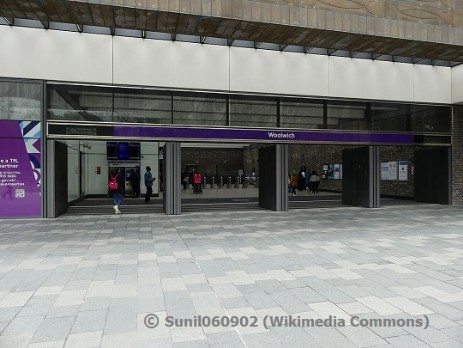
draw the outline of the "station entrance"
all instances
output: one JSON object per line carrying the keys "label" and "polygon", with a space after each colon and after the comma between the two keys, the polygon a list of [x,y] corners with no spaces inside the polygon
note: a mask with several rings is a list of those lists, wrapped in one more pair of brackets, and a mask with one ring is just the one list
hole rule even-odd
{"label": "station entrance", "polygon": [[[112,214],[112,200],[107,183],[113,170],[117,169],[125,179],[123,213],[163,213],[175,215],[185,212],[225,210],[265,209],[280,211],[302,208],[328,208],[346,205],[375,208],[387,205],[416,202],[450,204],[450,153],[448,148],[442,147],[386,146],[367,146],[332,144],[295,144],[180,142],[140,141],[120,139],[108,141],[91,139],[57,139],[48,141],[47,215],[51,217],[63,214]],[[155,182],[153,186],[153,196],[148,205],[144,200],[146,190],[143,177],[147,166],[151,167]],[[310,178],[314,174],[319,178],[318,191],[314,192]],[[291,176],[297,176],[296,194],[291,194]]]}
{"label": "station entrance", "polygon": [[[91,139],[79,140],[62,139],[48,141],[49,161],[48,187],[54,188],[48,192],[48,216],[58,216],[65,213],[72,214],[107,214],[112,212],[112,198],[108,186],[108,181],[115,170],[125,178],[122,193],[124,200],[121,210],[125,213],[162,213],[170,209],[173,199],[172,193],[179,194],[182,211],[194,211],[259,209],[258,200],[258,178],[252,165],[257,165],[258,159],[243,160],[256,150],[246,144],[177,143],[173,146],[162,142],[137,141],[120,139],[116,141],[103,141]],[[145,201],[146,191],[144,176],[147,166],[150,166],[152,175],[155,179],[153,186],[153,194],[148,205]],[[201,173],[199,189],[195,189],[193,178],[195,173]],[[180,147],[179,155],[171,152],[176,146],[183,146],[183,155]],[[180,167],[172,169],[173,159],[180,160]]]}

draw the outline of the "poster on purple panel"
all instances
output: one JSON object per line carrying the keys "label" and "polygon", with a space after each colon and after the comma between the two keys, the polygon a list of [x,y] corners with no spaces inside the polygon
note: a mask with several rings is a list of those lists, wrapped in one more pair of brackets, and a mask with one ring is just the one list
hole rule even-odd
{"label": "poster on purple panel", "polygon": [[41,217],[41,125],[39,121],[30,121],[0,120],[0,218],[37,217]]}

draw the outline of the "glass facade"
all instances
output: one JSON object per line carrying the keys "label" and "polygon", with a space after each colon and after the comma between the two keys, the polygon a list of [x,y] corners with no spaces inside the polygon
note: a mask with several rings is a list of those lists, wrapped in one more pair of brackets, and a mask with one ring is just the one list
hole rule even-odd
{"label": "glass facade", "polygon": [[285,128],[319,129],[325,128],[324,119],[324,102],[315,100],[294,100],[287,98],[282,98],[280,104],[281,115],[280,118],[280,127]]}
{"label": "glass facade", "polygon": [[368,123],[366,115],[366,104],[361,102],[329,101],[327,104],[327,129],[346,130],[368,130]]}
{"label": "glass facade", "polygon": [[444,107],[424,105],[410,105],[410,131],[417,133],[439,133],[450,134],[451,130],[451,107]]}
{"label": "glass facade", "polygon": [[42,93],[42,84],[38,82],[20,81],[8,80],[0,80],[0,119],[23,120],[40,120],[42,111],[41,107]]}
{"label": "glass facade", "polygon": [[[409,121],[410,105],[393,103],[369,103],[368,117],[372,131],[388,131],[393,132],[410,131]],[[450,115],[450,108],[449,113]]]}
{"label": "glass facade", "polygon": [[180,125],[195,125],[218,126],[227,126],[227,99],[225,95],[212,95],[204,94],[200,95],[194,94],[173,94],[173,123]]}
{"label": "glass facade", "polygon": [[167,92],[148,90],[144,89],[143,90],[114,88],[113,91],[113,106],[114,108],[112,121],[117,122],[140,123],[168,124],[172,123],[172,102],[171,93]]}
{"label": "glass facade", "polygon": [[323,129],[368,132],[396,132],[423,134],[451,134],[451,106],[419,105],[400,103],[324,100],[304,98],[249,96],[193,92],[183,92],[125,88],[65,85],[52,85],[48,85],[48,119],[53,120],[75,120],[95,122],[112,122],[145,123],[160,125],[189,125],[213,127],[274,128],[297,129]]}
{"label": "glass facade", "polygon": [[72,120],[96,122],[107,122],[112,121],[113,111],[113,96],[112,89],[108,88],[81,86],[54,85],[48,88],[48,103],[47,107],[48,113],[48,118],[54,120]]}
{"label": "glass facade", "polygon": [[255,127],[274,128],[278,126],[277,98],[263,98],[243,96],[230,96],[230,126],[245,127]]}

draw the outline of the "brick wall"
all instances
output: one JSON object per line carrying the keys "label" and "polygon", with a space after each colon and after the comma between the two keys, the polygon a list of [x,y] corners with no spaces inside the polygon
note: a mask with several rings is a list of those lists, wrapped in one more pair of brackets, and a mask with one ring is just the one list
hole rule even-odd
{"label": "brick wall", "polygon": [[[243,149],[204,149],[182,148],[182,170],[188,164],[196,164],[199,170],[206,176],[214,176],[218,175],[229,176],[236,176],[238,169],[243,169],[245,174],[250,174],[254,168],[257,175],[259,170],[258,159],[258,148],[251,146]],[[323,164],[334,163],[342,164],[342,149],[357,147],[359,146],[330,145],[289,145],[289,171],[299,171],[301,166],[306,166],[307,170],[316,170],[321,177],[323,170]],[[381,194],[410,198],[414,198],[414,177],[411,172],[414,164],[414,155],[415,147],[409,146],[380,146],[380,161],[389,161],[404,160],[408,161],[408,181],[381,181]],[[463,204],[463,107],[454,107],[453,144],[453,171],[452,186],[454,204]],[[342,180],[322,179],[321,189],[340,192],[342,188]]]}
{"label": "brick wall", "polygon": [[244,174],[248,174],[252,173],[253,169],[255,170],[257,177],[259,174],[258,151],[258,148],[256,147],[248,146],[250,147],[245,148],[243,152],[243,156]]}
{"label": "brick wall", "polygon": [[409,146],[380,146],[380,161],[393,161],[404,160],[408,161],[408,181],[392,181],[382,180],[380,186],[380,193],[383,195],[388,195],[413,198],[414,196],[414,177],[411,169],[414,164],[414,155],[415,147]]}
{"label": "brick wall", "polygon": [[457,105],[459,106],[453,106],[452,119],[452,204],[463,204],[463,106]]}
{"label": "brick wall", "polygon": [[[342,148],[347,148],[350,146],[332,145],[289,145],[289,172],[299,171],[301,166],[305,165],[308,171],[316,170],[320,177],[322,177],[323,168],[323,164],[328,163],[342,163]],[[342,191],[342,180],[328,180],[321,178],[320,189],[338,191]]]}
{"label": "brick wall", "polygon": [[[315,169],[321,177],[323,170],[323,164],[337,163],[342,164],[342,150],[346,148],[353,148],[359,146],[327,145],[289,145],[289,171],[299,171],[301,166],[305,165],[310,171]],[[381,194],[386,195],[405,197],[410,198],[414,197],[414,181],[410,171],[414,161],[414,147],[398,146],[380,146],[380,160],[384,161],[407,160],[409,165],[408,181],[381,181]],[[325,190],[342,191],[342,180],[326,179],[322,179],[320,188]]]}
{"label": "brick wall", "polygon": [[202,174],[204,176],[214,176],[218,175],[227,176],[236,176],[238,169],[243,168],[243,149],[219,149],[197,148],[182,148],[182,158],[181,163],[183,172],[187,164],[196,164],[198,169]]}

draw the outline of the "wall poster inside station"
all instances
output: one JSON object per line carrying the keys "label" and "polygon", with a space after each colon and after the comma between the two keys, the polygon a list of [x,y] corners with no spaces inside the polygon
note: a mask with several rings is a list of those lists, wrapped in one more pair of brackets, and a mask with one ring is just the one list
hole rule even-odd
{"label": "wall poster inside station", "polygon": [[407,181],[408,179],[408,161],[399,161],[398,172],[398,180],[401,181]]}
{"label": "wall poster inside station", "polygon": [[334,164],[333,171],[334,169],[334,179],[340,179],[340,165],[338,164]]}
{"label": "wall poster inside station", "polygon": [[5,217],[41,217],[41,125],[39,121],[28,121],[2,120],[0,123],[0,218]]}
{"label": "wall poster inside station", "polygon": [[332,179],[337,180],[342,179],[342,164],[336,163],[337,164],[330,163],[332,164],[324,164],[323,166],[322,177],[323,179],[334,180]]}
{"label": "wall poster inside station", "polygon": [[334,164],[328,164],[327,179],[334,179]]}
{"label": "wall poster inside station", "polygon": [[384,161],[386,162],[381,162],[381,180],[391,181],[396,180],[398,180],[397,167],[397,161]]}

